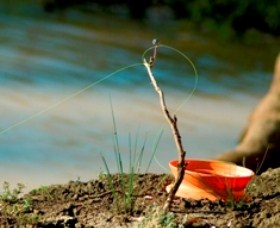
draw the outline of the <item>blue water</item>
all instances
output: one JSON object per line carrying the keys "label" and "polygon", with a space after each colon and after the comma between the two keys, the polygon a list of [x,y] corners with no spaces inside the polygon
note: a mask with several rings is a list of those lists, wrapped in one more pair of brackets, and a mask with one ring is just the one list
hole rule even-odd
{"label": "blue water", "polygon": [[[152,38],[159,36],[164,44],[177,47],[192,59],[199,71],[199,79],[195,94],[190,99],[186,100],[195,83],[194,73],[185,59],[168,49],[160,48],[158,60],[154,72],[160,85],[164,91],[171,111],[184,104],[177,113],[182,137],[188,157],[210,158],[219,153],[234,147],[247,121],[249,114],[268,88],[271,78],[271,73],[266,66],[260,68],[258,60],[253,60],[250,66],[240,65],[240,62],[230,61],[206,50],[212,43],[207,44],[205,37],[195,37],[190,40],[184,40],[180,31],[177,36],[171,37],[165,33],[154,32],[147,26],[134,22],[130,22],[120,19],[105,27],[105,22],[111,18],[93,17],[90,23],[86,23],[82,16],[74,21],[69,17],[64,18],[27,16],[1,13],[0,18],[0,129],[12,128],[0,134],[0,182],[7,180],[12,184],[19,182],[28,185],[28,189],[45,184],[64,182],[78,178],[85,180],[96,177],[100,172],[105,170],[101,161],[100,152],[106,157],[112,171],[117,171],[114,160],[112,132],[113,128],[110,100],[112,100],[118,131],[120,147],[125,165],[129,160],[129,134],[131,134],[132,146],[139,151],[145,143],[144,161],[141,166],[144,172],[149,161],[152,149],[161,129],[165,129],[159,144],[156,157],[149,171],[156,172],[168,172],[168,160],[178,157],[171,133],[161,112],[157,95],[154,91],[144,67],[139,65],[116,74],[100,83],[97,82],[116,70],[131,64],[141,63],[142,52],[150,46]],[[71,96],[92,83],[97,83],[77,96]],[[242,56],[242,50],[234,54]],[[193,48],[190,43],[195,44]]]}

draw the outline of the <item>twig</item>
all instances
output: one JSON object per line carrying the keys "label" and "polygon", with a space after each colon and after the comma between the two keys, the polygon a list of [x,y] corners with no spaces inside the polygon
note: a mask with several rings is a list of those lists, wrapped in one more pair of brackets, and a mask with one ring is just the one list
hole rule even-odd
{"label": "twig", "polygon": [[183,179],[186,164],[185,161],[185,155],[186,153],[183,148],[180,133],[177,124],[177,117],[174,115],[173,117],[171,116],[166,104],[165,99],[164,93],[158,85],[156,80],[151,70],[152,66],[154,66],[156,59],[156,54],[157,54],[156,50],[158,46],[158,42],[157,40],[153,40],[154,50],[153,55],[150,59],[149,64],[144,58],[144,65],[146,68],[151,81],[154,88],[157,93],[158,93],[160,101],[160,104],[165,117],[169,124],[172,130],[175,142],[179,156],[179,160],[177,174],[178,174],[174,184],[170,191],[167,199],[163,207],[164,211],[168,212],[170,208],[176,193]]}

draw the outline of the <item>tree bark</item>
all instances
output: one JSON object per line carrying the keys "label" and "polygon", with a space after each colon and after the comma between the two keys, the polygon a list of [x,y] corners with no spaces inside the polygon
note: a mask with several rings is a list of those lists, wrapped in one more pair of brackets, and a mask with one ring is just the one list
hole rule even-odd
{"label": "tree bark", "polygon": [[280,167],[280,161],[279,157],[280,153],[280,53],[275,61],[274,76],[271,85],[267,93],[259,103],[250,116],[247,126],[242,136],[239,144],[233,149],[217,156],[216,159],[223,160],[236,163],[241,165],[245,162],[245,166],[257,171],[262,172],[269,168],[273,168]]}

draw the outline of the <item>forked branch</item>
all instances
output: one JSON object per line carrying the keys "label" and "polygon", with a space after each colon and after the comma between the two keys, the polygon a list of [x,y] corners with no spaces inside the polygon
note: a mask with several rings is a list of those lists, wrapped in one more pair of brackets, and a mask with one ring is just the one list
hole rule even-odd
{"label": "forked branch", "polygon": [[154,65],[155,64],[158,44],[156,40],[154,40],[153,43],[154,47],[154,51],[152,57],[151,55],[150,59],[148,63],[145,58],[143,61],[153,86],[156,92],[158,93],[160,101],[160,104],[165,117],[170,126],[172,130],[179,157],[179,161],[178,165],[177,176],[175,180],[175,182],[169,193],[168,197],[164,205],[163,209],[167,212],[170,208],[176,193],[182,181],[184,176],[185,166],[186,166],[185,159],[186,152],[184,150],[182,144],[181,137],[177,124],[177,118],[174,114],[172,117],[166,105],[164,93],[158,85],[156,80],[151,70]]}

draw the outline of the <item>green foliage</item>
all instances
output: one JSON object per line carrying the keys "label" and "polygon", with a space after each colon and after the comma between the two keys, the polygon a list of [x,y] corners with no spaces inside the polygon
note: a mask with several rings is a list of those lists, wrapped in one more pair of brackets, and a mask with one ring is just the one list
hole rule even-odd
{"label": "green foliage", "polygon": [[10,189],[10,185],[9,183],[5,181],[3,184],[3,191],[0,196],[0,200],[7,203],[14,203],[18,201],[19,197],[19,196],[22,192],[25,186],[22,184],[18,183],[16,188],[12,189]]}
{"label": "green foliage", "polygon": [[[126,173],[124,169],[122,154],[120,148],[119,143],[119,139],[115,117],[113,110],[112,103],[111,101],[111,109],[113,124],[113,143],[115,162],[118,171],[119,179],[118,183],[115,183],[107,161],[105,157],[101,153],[101,158],[105,168],[107,175],[101,174],[101,178],[105,178],[113,194],[114,200],[115,209],[119,212],[132,212],[134,205],[134,194],[136,174],[140,172],[142,165],[146,143],[146,138],[144,138],[143,143],[139,145],[139,129],[137,132],[135,141],[132,140],[131,134],[129,134],[128,142],[129,146],[129,157],[128,172]],[[159,136],[156,140],[154,146],[146,171],[147,173],[151,164],[156,152],[162,133],[160,132]]]}
{"label": "green foliage", "polygon": [[15,218],[19,224],[24,225],[34,225],[38,223],[40,219],[40,217],[38,214],[34,213],[29,213],[31,209],[31,201],[26,201],[24,202],[19,202],[14,204],[4,205],[6,206],[2,209],[2,213]]}
{"label": "green foliage", "polygon": [[148,208],[147,215],[146,217],[139,222],[134,225],[134,227],[141,228],[173,228],[180,227],[180,225],[175,222],[175,217],[174,213],[170,212],[164,212],[162,208],[160,207],[150,207],[152,208]]}
{"label": "green foliage", "polygon": [[51,195],[50,188],[47,186],[40,186],[39,188],[33,189],[30,193],[35,195],[39,195],[42,196],[43,199],[49,201],[49,200],[53,200],[53,196]]}
{"label": "green foliage", "polygon": [[[142,149],[138,155],[136,152],[132,155],[132,151],[130,149],[130,154],[129,171],[127,175],[124,171],[123,165],[123,161],[119,147],[118,142],[118,136],[115,130],[114,137],[114,147],[115,161],[118,168],[119,181],[117,184],[115,183],[107,162],[104,156],[102,154],[101,157],[103,162],[106,170],[107,175],[103,175],[103,179],[105,177],[114,197],[114,202],[116,210],[120,212],[121,211],[130,212],[133,208],[133,198],[134,188],[135,174],[138,169],[136,164],[141,164],[143,153]],[[120,190],[116,188],[119,186]],[[130,143],[131,145],[131,140]]]}
{"label": "green foliage", "polygon": [[[167,7],[173,11],[176,19],[187,19],[195,24],[203,27],[203,29],[214,29],[220,32],[227,37],[232,33],[224,34],[230,31],[235,31],[238,35],[243,34],[252,29],[271,34],[278,35],[280,34],[280,1],[276,0],[266,1],[268,0],[257,0],[259,1],[251,0],[190,0],[186,1],[182,0],[154,0],[156,1],[143,0],[137,4],[135,1],[125,0],[120,0],[116,3],[115,1],[87,0],[104,7],[102,9],[110,8],[110,5],[114,5],[118,4],[127,7],[130,16],[134,18],[141,18],[145,17],[145,12],[149,7],[160,6],[158,5]],[[72,7],[77,4],[84,4],[80,0],[64,1],[64,7]],[[61,5],[61,0],[48,0],[44,3],[49,6],[51,2],[53,7]],[[55,4],[55,2],[60,2],[60,4]],[[206,27],[211,23],[211,27]]]}
{"label": "green foliage", "polygon": [[31,211],[32,205],[32,199],[28,198],[24,198],[23,201],[23,210],[24,212],[28,212]]}
{"label": "green foliage", "polygon": [[20,225],[33,225],[38,223],[39,219],[39,215],[38,215],[34,213],[30,213],[32,210],[32,199],[30,198],[20,198],[20,194],[21,194],[23,189],[25,186],[24,185],[19,183],[16,188],[12,189],[11,190],[10,185],[8,182],[4,182],[3,185],[3,191],[2,191],[0,196],[0,200],[3,204],[2,203],[1,213],[5,214],[14,218],[15,218]]}
{"label": "green foliage", "polygon": [[223,29],[222,32],[226,32],[232,29],[238,34],[243,34],[251,29],[259,30],[260,31],[273,34],[278,35],[280,34],[280,1],[273,1],[268,4],[266,0],[262,0],[258,1],[250,0],[246,1],[242,0],[189,0],[184,3],[184,7],[185,11],[184,17],[188,18],[194,23],[198,25],[205,26],[209,25],[209,21],[213,25],[210,27],[206,27],[206,29],[213,29],[215,28],[219,30],[224,27],[228,29]]}
{"label": "green foliage", "polygon": [[159,223],[162,227],[171,228],[177,227],[176,223],[174,221],[175,217],[173,213],[171,212],[166,212],[168,213],[164,213],[160,214]]}
{"label": "green foliage", "polygon": [[19,214],[17,218],[17,219],[19,223],[19,224],[24,225],[37,225],[40,220],[40,216],[39,215],[34,213],[29,213],[31,214]]}

